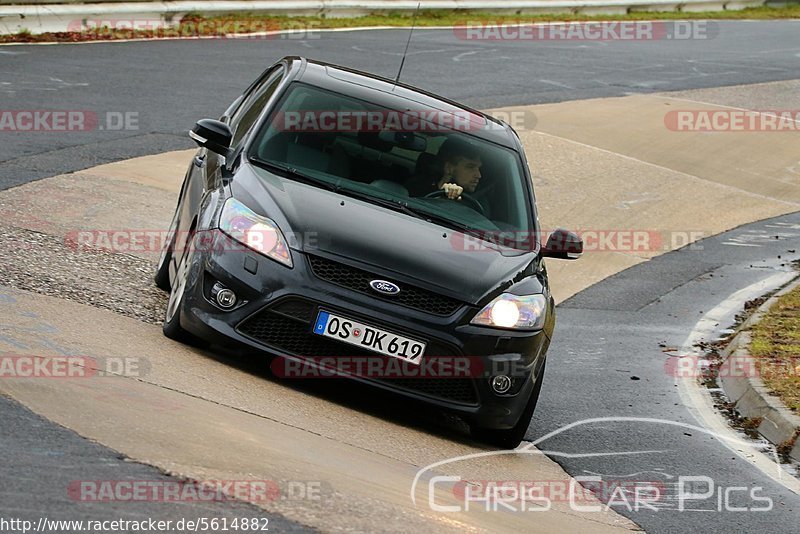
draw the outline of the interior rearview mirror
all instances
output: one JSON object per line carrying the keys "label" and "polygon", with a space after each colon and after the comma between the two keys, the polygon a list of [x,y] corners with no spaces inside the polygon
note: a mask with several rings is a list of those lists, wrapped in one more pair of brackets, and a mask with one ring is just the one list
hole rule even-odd
{"label": "interior rearview mirror", "polygon": [[380,140],[389,143],[393,145],[397,145],[404,149],[421,152],[427,151],[427,139],[420,135],[410,132],[388,130],[384,130],[379,132],[378,136]]}

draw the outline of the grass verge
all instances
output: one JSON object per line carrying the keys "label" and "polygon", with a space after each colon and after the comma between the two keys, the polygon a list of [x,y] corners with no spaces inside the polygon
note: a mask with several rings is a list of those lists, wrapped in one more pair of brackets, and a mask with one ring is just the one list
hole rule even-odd
{"label": "grass verge", "polygon": [[800,414],[800,286],[780,297],[776,303],[752,329],[750,351],[756,362],[759,374],[767,387],[779,396],[783,403],[795,413]]}
{"label": "grass verge", "polygon": [[[412,14],[405,12],[385,12],[350,18],[327,18],[323,16],[274,16],[242,13],[207,17],[197,14],[186,15],[175,28],[153,29],[127,29],[103,27],[81,31],[32,34],[26,30],[13,35],[0,35],[0,43],[74,42],[148,38],[209,37],[221,37],[235,33],[249,33],[290,29],[304,31],[310,31],[318,29],[387,26],[411,26]],[[779,7],[759,7],[733,11],[715,11],[691,13],[677,12],[634,12],[623,15],[586,16],[579,14],[539,14],[533,15],[483,12],[466,10],[422,10],[418,16],[415,24],[420,27],[489,23],[502,24],[569,21],[646,20],[692,20],[703,19],[726,20],[767,20],[800,18],[800,3]],[[137,24],[148,22],[136,20]]]}

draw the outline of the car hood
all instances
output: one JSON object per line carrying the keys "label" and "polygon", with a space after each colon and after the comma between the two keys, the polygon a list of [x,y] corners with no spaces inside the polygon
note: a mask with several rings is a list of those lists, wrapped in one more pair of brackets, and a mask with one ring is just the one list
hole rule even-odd
{"label": "car hood", "polygon": [[254,211],[275,221],[286,235],[290,248],[309,254],[316,254],[373,272],[390,280],[406,282],[473,304],[478,304],[516,281],[536,258],[536,253],[498,248],[450,229],[371,203],[276,175],[264,169],[245,164],[240,168],[231,184],[233,196]]}

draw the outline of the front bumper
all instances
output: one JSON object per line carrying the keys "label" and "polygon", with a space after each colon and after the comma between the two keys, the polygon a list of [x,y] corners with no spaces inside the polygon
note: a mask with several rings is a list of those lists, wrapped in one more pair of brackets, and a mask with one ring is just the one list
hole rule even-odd
{"label": "front bumper", "polygon": [[[424,358],[461,361],[460,371],[449,375],[399,377],[395,374],[381,376],[370,373],[349,378],[425,402],[455,413],[469,423],[488,428],[507,429],[516,424],[529,399],[545,359],[550,340],[547,331],[516,332],[472,326],[469,321],[479,309],[465,303],[449,316],[437,315],[384,298],[322,279],[313,270],[308,255],[292,250],[294,265],[291,269],[253,252],[245,250],[223,234],[215,230],[214,246],[196,253],[181,311],[181,326],[199,337],[223,345],[230,345],[231,341],[262,352],[313,367],[323,358],[388,358],[332,339],[313,334],[312,330],[318,311],[322,309],[390,331],[428,342]],[[216,281],[236,292],[240,303],[230,311],[223,311],[210,301],[210,288]],[[491,389],[490,378],[499,372],[513,377],[513,386],[506,395],[498,395]],[[404,283],[396,277],[371,268],[375,276]],[[346,259],[325,254],[326,259],[345,265]],[[365,266],[346,265],[357,270],[368,270]]]}

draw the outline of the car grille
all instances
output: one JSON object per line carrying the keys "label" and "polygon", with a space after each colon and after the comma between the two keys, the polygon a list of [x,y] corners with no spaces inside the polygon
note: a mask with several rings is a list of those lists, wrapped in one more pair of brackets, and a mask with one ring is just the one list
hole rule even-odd
{"label": "car grille", "polygon": [[[297,356],[330,357],[383,357],[378,354],[361,348],[311,333],[311,327],[319,303],[299,298],[287,298],[251,316],[238,325],[237,329],[240,333],[277,351]],[[473,382],[468,378],[370,378],[369,380],[383,383],[395,389],[405,390],[456,403],[473,405],[477,404],[477,396]],[[446,345],[434,341],[427,344],[425,356],[458,356],[458,351]]]}
{"label": "car grille", "polygon": [[403,283],[396,283],[400,288],[400,292],[393,295],[383,295],[371,289],[369,282],[384,276],[356,268],[317,256],[308,255],[313,272],[318,278],[361,293],[376,297],[431,314],[443,316],[450,316],[464,304],[460,301],[423,289]]}

